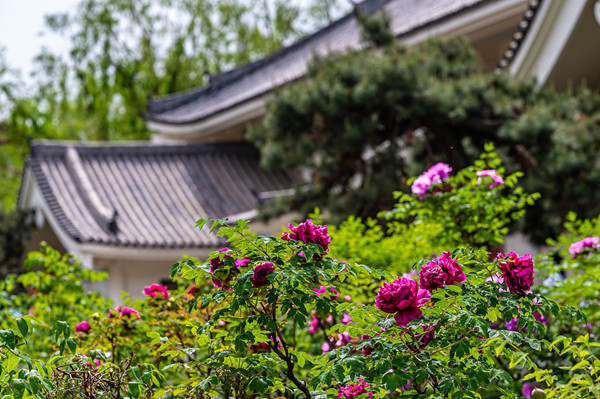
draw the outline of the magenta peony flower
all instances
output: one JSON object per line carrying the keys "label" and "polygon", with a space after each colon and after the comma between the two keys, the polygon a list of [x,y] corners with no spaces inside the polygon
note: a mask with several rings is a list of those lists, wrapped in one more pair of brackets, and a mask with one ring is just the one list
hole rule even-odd
{"label": "magenta peony flower", "polygon": [[91,327],[88,321],[83,321],[81,322],[75,326],[75,332],[78,332],[87,333],[90,331]]}
{"label": "magenta peony flower", "polygon": [[534,272],[534,265],[533,260],[530,254],[526,254],[520,257],[512,251],[507,254],[498,254],[496,259],[502,261],[498,263],[503,274],[504,282],[510,291],[521,295],[525,295],[533,284],[534,280],[533,276]]}
{"label": "magenta peony flower", "polygon": [[255,266],[254,271],[252,278],[252,283],[253,287],[257,288],[265,286],[269,283],[268,275],[275,270],[274,265],[270,262],[265,262],[259,264]]}
{"label": "magenta peony flower", "polygon": [[155,297],[162,296],[163,299],[167,299],[169,296],[169,294],[166,287],[162,285],[157,284],[153,284],[150,286],[146,287],[143,289],[143,293],[147,296],[151,297]]}
{"label": "magenta peony flower", "polygon": [[451,252],[443,252],[437,261],[431,261],[421,267],[421,271],[419,273],[419,278],[421,286],[429,291],[459,282],[461,283],[466,281],[466,277],[461,267],[456,260],[451,258]]}
{"label": "magenta peony flower", "polygon": [[375,299],[377,308],[387,313],[395,313],[394,318],[399,326],[404,326],[414,320],[418,319],[423,315],[420,307],[430,299],[431,295],[426,289],[420,289],[416,281],[404,278],[394,280],[392,283],[385,283],[380,289]]}
{"label": "magenta peony flower", "polygon": [[339,294],[339,293],[336,289],[331,286],[325,286],[319,283],[319,288],[313,288],[313,290],[317,296],[318,296],[325,299],[336,299]]}
{"label": "magenta peony flower", "polygon": [[228,285],[231,280],[235,275],[239,274],[238,268],[240,267],[238,262],[244,261],[245,259],[238,261],[234,262],[237,267],[234,269],[230,266],[225,263],[225,259],[231,257],[232,253],[229,248],[225,247],[216,252],[225,252],[222,259],[219,257],[214,258],[209,261],[211,266],[212,280],[213,285],[215,288],[230,289]]}
{"label": "magenta peony flower", "polygon": [[600,248],[600,237],[595,236],[591,236],[583,239],[570,245],[568,251],[574,258],[582,251],[586,248],[593,249]]}
{"label": "magenta peony flower", "polygon": [[138,311],[134,309],[129,307],[125,307],[120,310],[120,316],[123,318],[128,318],[130,319],[135,318],[139,320],[141,317]]}
{"label": "magenta peony flower", "polygon": [[343,398],[354,398],[366,392],[369,396],[369,399],[373,399],[373,392],[367,392],[366,389],[371,385],[364,383],[364,379],[359,379],[357,384],[351,382],[345,386],[338,389],[338,397]]}
{"label": "magenta peony flower", "polygon": [[447,179],[452,169],[450,166],[444,163],[437,163],[431,167],[425,172],[416,179],[411,186],[411,190],[414,194],[418,194],[420,201],[424,199],[426,194],[430,189],[433,184],[437,183],[441,183]]}
{"label": "magenta peony flower", "polygon": [[421,266],[421,270],[419,273],[419,280],[421,287],[430,291],[443,287],[447,283],[448,279],[448,275],[441,265],[433,261],[431,261],[426,264]]}
{"label": "magenta peony flower", "polygon": [[477,171],[476,173],[479,178],[478,179],[478,183],[480,183],[481,182],[483,177],[488,177],[492,179],[494,181],[487,187],[492,188],[498,186],[504,183],[504,179],[501,176],[497,175],[496,170],[494,169],[488,169],[490,170],[485,170]]}
{"label": "magenta peony flower", "polygon": [[292,233],[283,233],[282,240],[291,241],[301,241],[307,244],[317,244],[321,246],[326,254],[329,249],[329,245],[331,241],[331,237],[329,235],[327,226],[317,225],[313,225],[312,221],[309,219],[295,227],[290,223],[288,226]]}
{"label": "magenta peony flower", "polygon": [[531,398],[532,396],[532,394],[533,390],[537,387],[533,384],[528,382],[525,382],[522,387],[522,391],[521,389],[522,395],[526,398]]}

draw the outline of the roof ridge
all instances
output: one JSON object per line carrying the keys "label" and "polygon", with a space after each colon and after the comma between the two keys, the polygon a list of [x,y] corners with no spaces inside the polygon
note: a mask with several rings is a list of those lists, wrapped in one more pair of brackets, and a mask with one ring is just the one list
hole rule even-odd
{"label": "roof ridge", "polygon": [[94,188],[83,166],[80,156],[74,146],[67,146],[66,151],[66,165],[69,172],[75,181],[75,185],[77,190],[80,194],[85,204],[96,221],[108,234],[116,234],[117,230],[117,212],[113,207],[107,206],[101,201],[100,197]]}
{"label": "roof ridge", "polygon": [[347,20],[356,16],[357,10],[367,15],[371,15],[391,0],[365,0],[360,3],[355,5],[355,8],[350,12],[318,30],[299,39],[290,45],[279,49],[258,59],[223,72],[218,73],[209,77],[209,84],[183,93],[174,93],[162,98],[151,99],[149,102],[149,113],[145,116],[148,118],[150,114],[165,112],[187,104],[195,99],[195,97],[213,90],[217,90],[231,83],[263,66],[276,60],[316,39],[334,29]]}

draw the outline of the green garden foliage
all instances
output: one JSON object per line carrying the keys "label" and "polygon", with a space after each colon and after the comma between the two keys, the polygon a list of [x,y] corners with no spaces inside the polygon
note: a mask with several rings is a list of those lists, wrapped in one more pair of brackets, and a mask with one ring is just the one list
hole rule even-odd
{"label": "green garden foliage", "polygon": [[[399,228],[384,235],[379,224],[352,218],[335,231],[310,220],[288,226],[280,237],[253,234],[247,221],[200,219],[197,224],[226,239],[228,247],[213,252],[207,260],[185,259],[171,266],[171,277],[179,286],[173,290],[157,284],[144,288],[145,299],[114,304],[82,289],[84,282],[102,280],[106,274],[83,269],[71,255],[61,255],[47,246],[30,255],[25,265],[32,271],[2,283],[0,330],[0,393],[5,398],[359,398],[599,398],[600,380],[598,305],[596,281],[599,245],[593,234],[599,230],[600,220],[580,222],[570,217],[569,233],[555,241],[560,258],[534,259],[509,249],[492,255],[486,247],[500,243],[506,226],[523,213],[524,205],[537,197],[523,192],[516,185],[518,175],[506,175],[490,146],[475,165],[456,172],[439,163],[411,181],[415,192],[411,197],[401,193],[396,211],[381,215],[382,221]],[[540,283],[556,271],[564,271],[566,278]],[[12,289],[19,282],[28,292],[18,294]],[[460,216],[464,222],[451,221],[446,215]],[[478,229],[467,228],[466,223],[477,224]]]}

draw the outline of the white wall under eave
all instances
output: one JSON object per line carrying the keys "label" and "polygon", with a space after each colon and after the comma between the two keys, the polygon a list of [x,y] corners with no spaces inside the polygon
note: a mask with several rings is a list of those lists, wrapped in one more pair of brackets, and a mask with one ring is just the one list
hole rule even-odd
{"label": "white wall under eave", "polygon": [[95,269],[108,272],[110,276],[105,283],[98,286],[104,295],[111,299],[117,306],[123,303],[122,296],[124,291],[133,299],[143,299],[143,288],[152,284],[157,284],[164,280],[168,280],[171,267],[174,262],[146,260],[143,259],[137,260],[105,259],[101,258],[95,260]]}

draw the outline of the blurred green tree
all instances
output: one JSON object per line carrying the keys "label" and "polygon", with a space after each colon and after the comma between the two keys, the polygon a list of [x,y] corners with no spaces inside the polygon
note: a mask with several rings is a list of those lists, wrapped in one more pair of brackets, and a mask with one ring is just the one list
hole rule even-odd
{"label": "blurred green tree", "polygon": [[463,39],[432,40],[408,51],[394,41],[386,40],[384,18],[378,24],[367,18],[365,34],[366,50],[331,55],[314,60],[305,79],[287,86],[276,93],[268,104],[264,123],[253,130],[249,136],[261,150],[264,167],[301,168],[309,172],[311,185],[300,189],[278,209],[291,209],[307,215],[317,206],[328,216],[327,221],[336,224],[351,215],[367,218],[393,206],[392,190],[408,191],[407,178],[440,161],[448,162],[455,170],[463,168],[479,156],[486,142],[493,142],[506,162],[509,173],[521,169],[526,173],[521,185],[528,191],[541,193],[541,199],[526,215],[526,230],[537,243],[559,233],[564,217],[571,209],[588,218],[600,212],[600,163],[596,154],[600,144],[600,96],[584,88],[574,94],[545,89],[538,90],[534,81],[517,81],[504,72],[484,74],[474,51]]}

